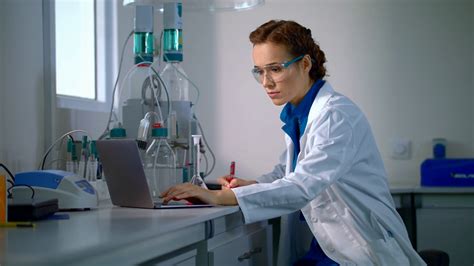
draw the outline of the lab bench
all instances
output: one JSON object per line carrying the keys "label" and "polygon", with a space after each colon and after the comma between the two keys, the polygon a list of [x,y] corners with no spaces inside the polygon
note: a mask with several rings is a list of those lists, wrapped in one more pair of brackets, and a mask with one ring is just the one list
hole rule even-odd
{"label": "lab bench", "polygon": [[69,215],[69,219],[59,219],[39,221],[35,223],[35,228],[0,228],[0,265],[133,265],[137,264],[170,265],[272,265],[272,228],[267,221],[244,225],[239,207],[188,208],[184,209],[140,209],[113,207],[110,202],[102,202],[96,210],[60,213]]}
{"label": "lab bench", "polygon": [[450,265],[474,265],[474,187],[409,187],[393,186],[391,191],[396,207],[405,223],[411,241],[413,245],[418,251],[430,249],[437,249],[447,252],[450,257]]}
{"label": "lab bench", "polygon": [[[207,208],[154,210],[113,207],[110,202],[102,202],[96,210],[60,213],[69,215],[69,219],[61,219],[38,221],[35,228],[0,228],[0,265],[130,265],[134,264],[177,265],[273,265],[273,229],[271,224],[266,221],[244,225],[239,207],[219,207]],[[474,187],[459,188],[405,187],[392,187],[391,192],[396,206],[404,221],[413,244],[417,250],[436,249],[443,250],[449,254],[452,265],[474,265]]]}

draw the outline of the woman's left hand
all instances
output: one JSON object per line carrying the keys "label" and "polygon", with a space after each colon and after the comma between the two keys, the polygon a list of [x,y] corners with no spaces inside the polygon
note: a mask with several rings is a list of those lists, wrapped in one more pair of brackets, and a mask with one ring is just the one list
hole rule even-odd
{"label": "woman's left hand", "polygon": [[184,183],[172,187],[167,190],[160,195],[161,198],[163,198],[163,203],[166,204],[172,200],[183,200],[183,199],[196,204],[202,203],[206,203],[216,205],[238,205],[237,200],[234,194],[231,189],[221,190],[210,190],[204,189],[199,186],[194,185],[190,183]]}
{"label": "woman's left hand", "polygon": [[195,204],[204,203],[213,204],[217,204],[216,195],[212,191],[204,189],[198,186],[194,185],[190,183],[183,183],[185,184],[180,184],[172,187],[167,190],[160,195],[161,198],[163,198],[163,204],[167,204],[170,200],[182,200],[184,199],[190,202]]}

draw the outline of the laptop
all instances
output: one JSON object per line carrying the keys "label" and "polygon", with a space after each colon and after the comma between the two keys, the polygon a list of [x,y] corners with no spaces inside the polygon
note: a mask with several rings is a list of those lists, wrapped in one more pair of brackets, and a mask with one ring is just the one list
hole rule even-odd
{"label": "laptop", "polygon": [[126,207],[156,209],[195,208],[204,207],[212,207],[215,205],[205,204],[190,204],[183,201],[171,201],[165,206],[160,199],[153,199],[149,188],[136,141],[131,139],[121,139],[119,140],[98,140],[96,143],[97,149],[102,165],[106,177],[106,181],[112,203],[117,206]]}

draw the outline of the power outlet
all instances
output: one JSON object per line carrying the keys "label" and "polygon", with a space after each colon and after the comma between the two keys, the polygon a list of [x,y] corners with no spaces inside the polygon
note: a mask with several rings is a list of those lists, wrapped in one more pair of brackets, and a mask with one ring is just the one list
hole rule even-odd
{"label": "power outlet", "polygon": [[411,149],[412,151],[411,145],[412,147],[411,142],[409,139],[401,138],[396,138],[391,140],[391,155],[392,159],[401,160],[407,160],[411,158]]}

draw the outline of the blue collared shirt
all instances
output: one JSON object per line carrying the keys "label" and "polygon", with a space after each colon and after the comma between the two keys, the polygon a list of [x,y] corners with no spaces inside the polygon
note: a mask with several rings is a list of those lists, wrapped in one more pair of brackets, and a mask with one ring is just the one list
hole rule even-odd
{"label": "blue collared shirt", "polygon": [[300,151],[300,139],[304,132],[307,123],[309,112],[314,101],[321,87],[324,85],[325,81],[321,79],[314,83],[310,89],[306,94],[301,102],[296,106],[288,102],[283,109],[280,115],[280,120],[286,124],[282,126],[283,131],[291,138],[294,145],[294,151],[293,162],[291,170],[294,171],[296,164],[296,160],[298,155]]}

